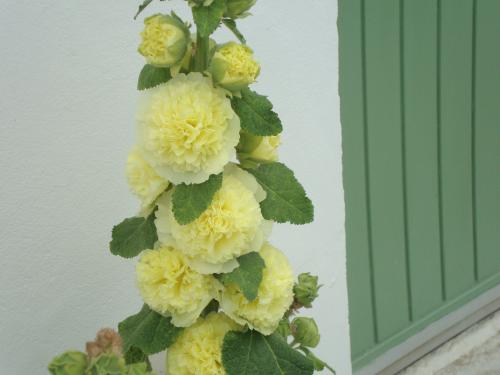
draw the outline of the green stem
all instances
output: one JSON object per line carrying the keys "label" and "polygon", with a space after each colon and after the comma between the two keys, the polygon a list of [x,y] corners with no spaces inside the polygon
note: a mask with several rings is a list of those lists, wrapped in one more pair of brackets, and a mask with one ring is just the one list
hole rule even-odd
{"label": "green stem", "polygon": [[206,70],[208,65],[209,45],[209,37],[201,37],[199,33],[197,33],[196,51],[194,58],[194,70],[198,72],[202,72]]}

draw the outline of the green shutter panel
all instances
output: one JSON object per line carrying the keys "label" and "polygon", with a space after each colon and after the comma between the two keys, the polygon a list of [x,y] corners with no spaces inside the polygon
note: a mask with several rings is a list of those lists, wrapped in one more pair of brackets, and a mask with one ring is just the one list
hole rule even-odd
{"label": "green shutter panel", "polygon": [[341,117],[343,137],[349,301],[353,365],[358,368],[500,281],[500,44],[500,0],[339,0]]}

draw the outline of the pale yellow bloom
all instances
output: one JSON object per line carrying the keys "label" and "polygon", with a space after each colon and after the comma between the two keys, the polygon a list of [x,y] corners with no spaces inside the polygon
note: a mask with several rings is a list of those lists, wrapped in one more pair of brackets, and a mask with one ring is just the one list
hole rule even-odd
{"label": "pale yellow bloom", "polygon": [[158,200],[158,209],[155,222],[160,243],[175,246],[187,256],[189,264],[200,273],[223,273],[231,271],[239,265],[235,258],[252,251],[258,251],[269,234],[271,229],[271,222],[263,219],[259,203],[266,198],[266,193],[252,175],[233,164],[229,164],[224,171],[222,187],[215,195],[210,206],[194,221],[185,225],[181,225],[176,221],[172,211],[171,192],[164,195]]}
{"label": "pale yellow bloom", "polygon": [[216,50],[209,69],[216,83],[225,88],[232,91],[238,91],[242,89],[255,81],[260,72],[260,66],[253,56],[253,52],[248,46],[232,42],[230,42],[221,46]]}
{"label": "pale yellow bloom", "polygon": [[141,208],[144,210],[148,208],[154,201],[157,197],[167,189],[169,182],[159,176],[143,157],[141,153],[137,147],[134,147],[129,154],[127,159],[126,170],[127,181],[132,192],[141,199]]}
{"label": "pale yellow bloom", "polygon": [[239,140],[240,122],[223,90],[214,88],[210,79],[199,73],[189,73],[188,75],[179,74],[168,82],[151,89],[142,91],[138,114],[138,130],[139,146],[146,159],[159,175],[175,184],[184,183],[202,183],[212,174],[219,174],[230,159],[235,156],[235,147]]}
{"label": "pale yellow bloom", "polygon": [[167,375],[226,375],[222,362],[221,350],[224,337],[228,331],[238,331],[242,328],[222,313],[211,313],[205,318],[201,318],[192,326],[184,330],[173,345],[168,348],[166,361]]}
{"label": "pale yellow bloom", "polygon": [[183,254],[171,247],[162,247],[156,250],[148,250],[144,251],[136,268],[137,285],[145,303],[153,310],[166,316],[171,316],[173,325],[180,327],[187,327],[194,323],[202,311],[216,295],[221,286],[219,282],[211,275],[202,275],[189,267]]}
{"label": "pale yellow bloom", "polygon": [[240,324],[246,324],[251,328],[256,330],[265,335],[268,335],[274,332],[278,326],[280,321],[293,302],[293,291],[294,277],[289,262],[282,252],[272,246],[267,242],[260,251],[260,254],[264,260],[266,265],[263,271],[263,278],[258,291],[258,295],[256,299],[252,301],[247,300],[236,284],[228,284],[220,296],[220,304],[222,309],[227,315]]}
{"label": "pale yellow bloom", "polygon": [[149,64],[161,67],[170,67],[180,62],[186,54],[187,48],[190,42],[190,35],[189,30],[185,24],[178,19],[169,15],[157,14],[145,19],[145,27],[141,34],[142,41],[138,49],[139,53],[143,55]]}

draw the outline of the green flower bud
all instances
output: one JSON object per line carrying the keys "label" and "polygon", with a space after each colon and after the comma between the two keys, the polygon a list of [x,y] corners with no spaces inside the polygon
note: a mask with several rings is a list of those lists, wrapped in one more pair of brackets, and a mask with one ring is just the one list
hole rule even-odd
{"label": "green flower bud", "polygon": [[154,373],[150,372],[146,363],[136,363],[127,366],[127,370],[126,375],[154,375]]}
{"label": "green flower bud", "polygon": [[284,318],[279,322],[278,329],[277,327],[276,332],[286,339],[287,337],[291,335],[290,323],[289,323],[288,319]]}
{"label": "green flower bud", "polygon": [[247,46],[233,42],[230,42],[217,47],[208,70],[212,75],[214,82],[219,85],[228,90],[235,92],[239,91],[255,81],[260,72],[260,65],[253,57],[253,51]]}
{"label": "green flower bud", "polygon": [[227,0],[227,6],[226,11],[224,15],[227,17],[235,19],[238,18],[243,18],[249,15],[248,11],[254,6],[257,0]]}
{"label": "green flower bud", "polygon": [[76,351],[68,351],[54,358],[51,362],[48,367],[49,372],[53,375],[84,375],[87,364],[87,357],[84,353]]}
{"label": "green flower bud", "polygon": [[188,2],[191,7],[198,6],[210,6],[213,2],[215,0],[188,0]]}
{"label": "green flower bud", "polygon": [[298,317],[293,320],[291,326],[291,332],[295,340],[302,345],[308,347],[315,347],[319,344],[320,338],[319,330],[313,318]]}
{"label": "green flower bud", "polygon": [[179,63],[185,58],[188,47],[191,42],[189,30],[185,23],[174,13],[170,15],[157,14],[144,19],[145,27],[141,34],[142,41],[138,49],[139,53],[144,56],[149,64],[159,67],[171,67]]}
{"label": "green flower bud", "polygon": [[313,276],[309,273],[303,273],[298,276],[298,283],[295,284],[294,289],[295,300],[301,305],[308,308],[311,307],[312,302],[318,297],[318,291],[321,286],[318,283],[318,276]]}
{"label": "green flower bud", "polygon": [[103,354],[98,357],[93,359],[92,359],[90,364],[85,374],[86,375],[122,375],[126,373],[127,368],[124,359],[115,355],[111,354]]}

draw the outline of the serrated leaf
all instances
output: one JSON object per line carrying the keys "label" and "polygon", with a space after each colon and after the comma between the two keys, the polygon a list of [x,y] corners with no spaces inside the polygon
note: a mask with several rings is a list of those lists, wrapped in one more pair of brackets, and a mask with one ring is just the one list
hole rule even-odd
{"label": "serrated leaf", "polygon": [[196,6],[192,8],[194,21],[197,27],[197,32],[202,38],[206,38],[210,36],[219,26],[225,10],[226,4],[226,0],[214,0],[209,6],[205,6],[201,5]]}
{"label": "serrated leaf", "polygon": [[300,346],[299,349],[303,351],[306,355],[306,357],[312,361],[315,370],[319,371],[323,371],[326,367],[332,374],[336,374],[335,370],[325,362],[320,359],[306,347]]}
{"label": "serrated leaf", "polygon": [[184,184],[180,184],[176,186],[172,196],[172,209],[177,222],[182,225],[188,224],[198,218],[209,206],[212,201],[214,195],[221,187],[223,178],[222,173],[215,175],[211,175],[208,180],[200,184],[192,184],[188,185]]}
{"label": "serrated leaf", "polygon": [[142,250],[151,249],[158,238],[154,221],[155,217],[154,212],[149,215],[147,219],[142,217],[137,217],[127,218],[113,228],[112,233],[112,239],[110,243],[110,249],[112,254],[121,256],[125,258],[131,258],[137,256]]}
{"label": "serrated leaf", "polygon": [[174,343],[178,336],[182,332],[182,328],[175,327],[171,322],[170,318],[165,317],[150,309],[147,305],[143,305],[142,309],[138,314],[131,316],[119,323],[118,327],[119,333],[123,340],[123,351],[127,352],[131,347],[135,347],[141,350],[147,355],[154,354],[164,350]]}
{"label": "serrated leaf", "polygon": [[256,252],[251,252],[237,258],[239,267],[229,273],[219,275],[219,279],[223,284],[232,283],[236,283],[246,298],[250,301],[254,300],[257,296],[259,287],[262,280],[263,270],[265,266],[265,263],[261,256]]}
{"label": "serrated leaf", "polygon": [[314,209],[311,200],[307,197],[303,187],[295,177],[293,172],[282,163],[274,162],[275,163],[262,164],[255,169],[247,169],[248,172],[254,175],[257,180],[267,193],[266,199],[260,203],[263,217],[266,219],[281,223],[288,222],[292,224],[304,224],[312,222],[314,217]]}
{"label": "serrated leaf", "polygon": [[227,28],[233,33],[242,44],[246,44],[246,40],[242,33],[241,33],[237,27],[236,23],[233,19],[229,18],[224,18],[222,21]]}
{"label": "serrated leaf", "polygon": [[312,362],[303,355],[294,349],[279,335],[275,333],[269,336],[264,336],[257,332],[249,329],[247,332],[237,332],[231,331],[227,333],[224,339],[222,350],[222,361],[227,375],[312,375],[314,370]]}
{"label": "serrated leaf", "polygon": [[142,90],[151,88],[168,81],[172,78],[171,76],[170,69],[157,67],[149,64],[146,64],[142,69],[139,75],[137,87],[138,90]]}
{"label": "serrated leaf", "polygon": [[137,12],[134,17],[134,21],[138,16],[153,0],[144,0],[142,4],[139,7]]}
{"label": "serrated leaf", "polygon": [[241,97],[234,96],[231,100],[232,107],[240,119],[241,128],[249,133],[259,136],[269,136],[279,134],[282,130],[282,126],[281,121],[276,113],[272,110],[273,106],[271,102],[264,96],[258,94],[247,88],[246,88],[241,91]]}

